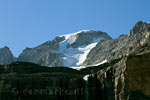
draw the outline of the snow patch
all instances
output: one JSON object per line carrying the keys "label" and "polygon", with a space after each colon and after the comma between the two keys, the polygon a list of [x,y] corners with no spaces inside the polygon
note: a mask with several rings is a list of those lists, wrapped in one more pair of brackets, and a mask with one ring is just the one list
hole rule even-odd
{"label": "snow patch", "polygon": [[88,81],[88,77],[91,75],[87,75],[82,78],[86,81]]}
{"label": "snow patch", "polygon": [[77,65],[81,65],[86,59],[88,54],[92,48],[94,48],[97,44],[97,42],[95,43],[90,44],[85,47],[81,48],[83,47],[79,48],[78,49],[78,50],[83,52],[84,53],[79,55],[79,60],[77,64]]}
{"label": "snow patch", "polygon": [[78,34],[82,33],[83,32],[90,32],[92,30],[82,30],[77,32],[64,35],[59,36],[61,37],[65,37],[65,39],[68,39],[72,37],[77,35]]}
{"label": "snow patch", "polygon": [[71,44],[75,42],[77,38],[77,34],[79,34],[83,32],[90,32],[92,30],[83,30],[73,33],[65,35],[61,35],[60,37],[65,37],[65,40],[68,40],[68,44]]}
{"label": "snow patch", "polygon": [[73,69],[80,70],[84,68],[86,68],[86,66],[81,66],[79,67],[70,67]]}
{"label": "snow patch", "polygon": [[84,68],[96,66],[103,65],[101,64],[107,63],[107,59],[105,60],[100,63],[93,65],[84,66],[74,67],[70,67],[77,70],[80,70]]}
{"label": "snow patch", "polygon": [[108,62],[106,58],[105,60],[100,63],[93,65],[94,66],[99,66],[100,65]]}

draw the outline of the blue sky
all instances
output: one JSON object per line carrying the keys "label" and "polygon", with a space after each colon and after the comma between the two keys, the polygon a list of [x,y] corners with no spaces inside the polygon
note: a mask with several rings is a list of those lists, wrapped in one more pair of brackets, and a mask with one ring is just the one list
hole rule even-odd
{"label": "blue sky", "polygon": [[0,48],[6,45],[10,48],[15,56],[19,56],[18,55],[24,48],[29,47],[34,47],[42,43],[52,39],[56,36],[69,33],[75,32],[81,30],[98,30],[107,32],[111,37],[116,38],[121,34],[125,34],[129,33],[129,31],[137,21],[141,20],[146,22],[150,22],[150,0],[0,0]]}

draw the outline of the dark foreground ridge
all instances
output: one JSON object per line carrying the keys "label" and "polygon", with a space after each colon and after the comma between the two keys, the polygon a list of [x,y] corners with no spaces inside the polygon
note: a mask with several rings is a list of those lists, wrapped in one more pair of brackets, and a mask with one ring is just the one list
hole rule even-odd
{"label": "dark foreground ridge", "polygon": [[[120,58],[104,64],[99,66],[88,67],[84,69],[78,70],[73,69],[64,67],[48,67],[40,66],[36,64],[24,62],[18,62],[7,65],[0,66],[0,100],[150,100],[150,83],[149,79],[150,75],[150,53],[145,53],[138,55],[132,55]],[[85,75],[89,75],[88,80],[85,79]]]}

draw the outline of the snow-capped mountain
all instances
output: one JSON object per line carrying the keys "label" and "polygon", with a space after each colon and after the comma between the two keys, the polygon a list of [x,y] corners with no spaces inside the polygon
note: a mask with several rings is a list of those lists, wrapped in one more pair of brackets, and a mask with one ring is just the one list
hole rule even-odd
{"label": "snow-capped mountain", "polygon": [[84,62],[85,61],[87,56],[91,50],[92,49],[97,45],[97,43],[101,41],[102,40],[112,39],[110,37],[106,37],[108,36],[104,33],[100,33],[97,31],[96,31],[85,30],[81,31],[74,33],[61,36],[59,36],[64,38],[64,40],[59,43],[59,49],[53,53],[58,53],[62,54],[62,57],[63,65],[69,67],[77,66],[81,66]]}
{"label": "snow-capped mountain", "polygon": [[53,41],[49,41],[37,47],[33,48],[28,48],[23,51],[19,57],[20,62],[21,61],[26,61],[36,63],[41,65],[50,66],[58,66],[77,67],[84,68],[85,66],[89,66],[101,64],[102,62],[111,61],[111,60],[120,58],[133,52],[141,45],[145,44],[147,40],[147,33],[150,29],[150,24],[146,22],[138,21],[130,31],[131,32],[127,35],[120,35],[120,37],[113,39],[104,32],[99,31],[85,30],[74,33],[64,35],[56,37]]}
{"label": "snow-capped mountain", "polygon": [[24,61],[36,63],[41,65],[53,67],[54,66],[61,66],[72,67],[81,66],[84,62],[85,61],[87,56],[92,49],[97,45],[97,43],[102,41],[103,40],[107,40],[111,39],[111,37],[107,35],[107,33],[99,31],[87,30],[84,30],[74,33],[63,35],[56,37],[54,40],[50,41],[47,42],[37,47],[33,48],[28,48],[23,51],[19,57],[18,61]]}

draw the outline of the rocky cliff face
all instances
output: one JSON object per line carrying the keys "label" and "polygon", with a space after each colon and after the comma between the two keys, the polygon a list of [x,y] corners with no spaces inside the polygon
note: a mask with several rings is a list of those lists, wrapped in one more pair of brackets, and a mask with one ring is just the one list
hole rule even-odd
{"label": "rocky cliff face", "polygon": [[108,62],[109,61],[110,61],[114,59],[120,58],[125,55],[128,55],[132,53],[138,49],[136,48],[138,48],[143,45],[145,44],[145,45],[149,42],[150,28],[150,24],[148,23],[143,22],[139,21],[131,30],[129,35],[122,35],[118,38],[116,39],[106,40],[108,41],[99,42],[95,48],[93,48],[87,56],[87,58],[85,62],[84,61],[84,65],[90,65],[99,63],[105,60],[106,58]]}
{"label": "rocky cliff face", "polygon": [[8,47],[3,47],[5,48],[0,48],[0,65],[7,64],[8,64],[15,61],[15,58],[11,52]]}
{"label": "rocky cliff face", "polygon": [[[101,94],[101,100],[149,100],[150,98],[150,87],[149,83],[150,71],[149,64],[150,66],[150,54],[146,54],[144,55],[137,55],[125,57],[121,59],[116,63],[101,70],[96,73],[91,75],[89,82],[95,87],[98,87],[99,89],[99,94]],[[98,82],[97,84],[94,83],[90,81],[92,79]],[[96,100],[93,98],[96,98],[96,94],[95,96],[94,94],[91,100]],[[94,89],[96,90],[98,88]],[[93,93],[91,92],[90,92],[91,94]]]}

